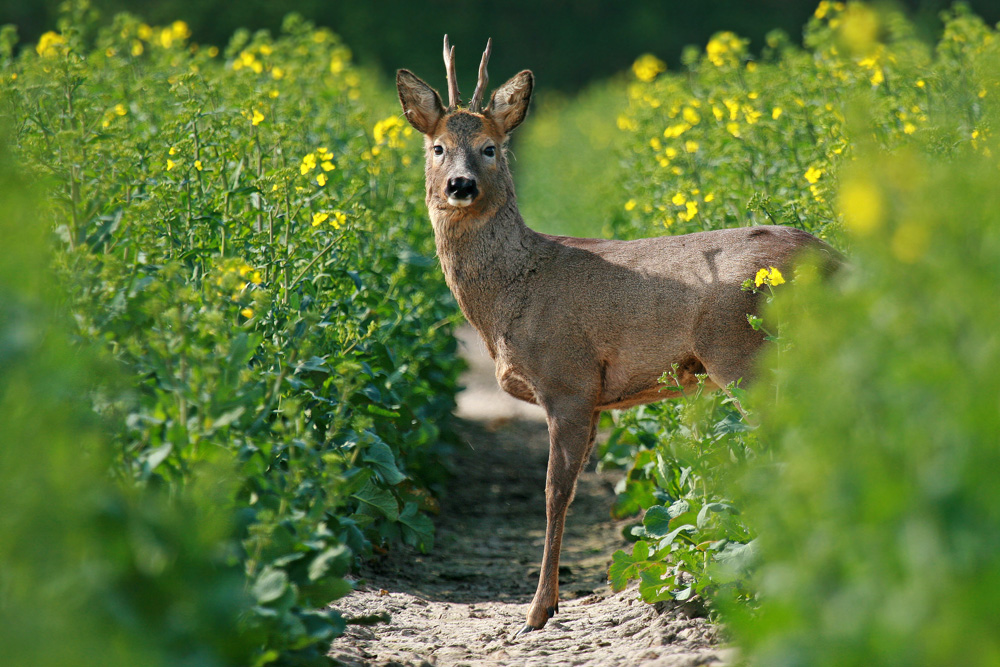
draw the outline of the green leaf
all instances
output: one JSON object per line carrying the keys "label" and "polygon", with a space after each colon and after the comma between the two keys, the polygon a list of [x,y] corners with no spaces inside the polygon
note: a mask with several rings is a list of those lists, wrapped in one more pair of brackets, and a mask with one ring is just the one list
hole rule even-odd
{"label": "green leaf", "polygon": [[614,591],[622,591],[627,585],[629,580],[635,571],[635,566],[631,556],[623,550],[617,550],[612,557],[612,563],[609,569],[608,576],[608,582]]}
{"label": "green leaf", "polygon": [[167,443],[146,452],[142,458],[147,471],[151,472],[163,462],[169,455],[173,448],[172,443]]}
{"label": "green leaf", "polygon": [[[692,533],[697,530],[696,526],[691,524],[683,524],[675,528],[664,536],[659,543],[658,548],[663,549],[675,541],[677,537],[683,533]],[[692,539],[688,538],[684,540],[688,543],[692,543]]]}
{"label": "green leaf", "polygon": [[737,510],[731,505],[727,503],[715,502],[711,502],[702,507],[697,516],[697,524],[698,528],[702,528],[707,523],[710,512],[719,513],[725,513],[736,514]]}
{"label": "green leaf", "polygon": [[669,509],[661,505],[649,507],[643,519],[643,526],[647,534],[657,537],[661,537],[669,532],[669,523],[673,517],[670,513]]}
{"label": "green leaf", "polygon": [[397,468],[394,455],[390,447],[379,439],[377,439],[369,445],[362,456],[363,461],[372,465],[384,482],[390,485],[395,485],[405,480],[406,476]]}
{"label": "green leaf", "polygon": [[338,576],[345,574],[350,565],[351,554],[348,548],[342,545],[324,550],[311,561],[308,568],[308,576],[311,581],[315,581],[321,578],[329,575]]}
{"label": "green leaf", "polygon": [[399,517],[398,501],[388,491],[377,486],[369,479],[362,488],[356,493],[351,496],[362,503],[362,509],[381,515],[393,521],[397,521]]}
{"label": "green leaf", "polygon": [[268,567],[261,572],[253,586],[252,591],[259,604],[265,604],[275,601],[282,597],[288,587],[288,577],[285,571]]}
{"label": "green leaf", "polygon": [[338,576],[328,576],[317,581],[301,586],[300,592],[303,603],[312,606],[322,606],[347,595],[354,590],[353,585],[348,581]]}
{"label": "green leaf", "polygon": [[652,603],[672,599],[672,590],[677,580],[672,576],[665,576],[667,569],[666,563],[656,563],[643,570],[639,575],[639,590],[641,598],[648,603]]}
{"label": "green leaf", "polygon": [[724,549],[715,556],[720,567],[715,578],[725,583],[746,575],[754,569],[760,561],[760,554],[756,539],[744,544],[733,542],[729,542]]}
{"label": "green leaf", "polygon": [[434,534],[434,528],[433,523],[429,517],[420,513],[416,504],[408,501],[398,519],[409,531],[404,530],[403,536],[405,542],[420,549],[425,552],[433,548]]}
{"label": "green leaf", "polygon": [[671,519],[677,518],[690,510],[690,506],[689,500],[680,499],[671,504],[667,511]]}

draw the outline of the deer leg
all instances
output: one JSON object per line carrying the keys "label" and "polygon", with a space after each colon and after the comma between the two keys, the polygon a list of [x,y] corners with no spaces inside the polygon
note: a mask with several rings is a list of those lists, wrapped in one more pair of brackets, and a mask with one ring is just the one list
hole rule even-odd
{"label": "deer leg", "polygon": [[578,405],[548,410],[548,423],[550,443],[546,482],[546,533],[542,563],[537,590],[529,607],[526,624],[516,636],[542,628],[550,617],[558,611],[558,575],[561,544],[567,511],[575,492],[577,480],[590,454],[595,437],[598,414],[592,405]]}

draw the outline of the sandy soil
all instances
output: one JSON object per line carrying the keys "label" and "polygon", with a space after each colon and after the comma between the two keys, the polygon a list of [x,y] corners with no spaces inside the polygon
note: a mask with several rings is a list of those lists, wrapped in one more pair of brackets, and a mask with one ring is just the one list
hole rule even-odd
{"label": "sandy soil", "polygon": [[612,552],[627,545],[620,533],[624,525],[609,518],[615,477],[593,471],[593,462],[581,479],[567,524],[560,574],[561,610],[543,629],[515,639],[537,582],[544,532],[544,480],[548,441],[542,411],[508,397],[496,388],[492,365],[473,331],[467,330],[461,333],[470,367],[459,402],[460,432],[468,446],[457,454],[463,474],[454,480],[437,519],[436,547],[429,555],[402,548],[367,566],[353,594],[335,604],[347,616],[388,614],[390,622],[371,626],[353,626],[333,644],[330,655],[349,666],[396,666],[563,665],[687,667],[698,665],[723,665],[733,657],[719,645],[717,629],[692,608],[672,605],[651,606],[638,601],[634,588],[613,594],[605,580]]}

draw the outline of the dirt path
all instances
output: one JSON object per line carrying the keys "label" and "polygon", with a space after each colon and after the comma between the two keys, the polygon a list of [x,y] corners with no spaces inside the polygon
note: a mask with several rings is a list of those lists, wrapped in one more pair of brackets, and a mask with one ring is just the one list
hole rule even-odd
{"label": "dirt path", "polygon": [[615,478],[594,472],[592,463],[581,479],[567,523],[560,573],[561,611],[541,630],[514,640],[512,635],[523,626],[526,609],[536,584],[544,534],[544,481],[548,436],[540,410],[505,397],[496,387],[491,363],[474,334],[463,333],[470,366],[458,411],[463,420],[460,433],[469,446],[458,454],[464,474],[454,480],[437,519],[436,546],[430,555],[400,548],[366,570],[356,592],[335,604],[348,616],[388,614],[392,622],[369,627],[353,626],[332,647],[331,655],[347,665],[409,666],[564,665],[683,667],[724,663],[727,655],[718,645],[716,629],[703,618],[692,618],[681,609],[659,609],[638,601],[634,589],[614,594],[605,583],[612,552],[626,545],[621,535],[622,524],[608,518]]}

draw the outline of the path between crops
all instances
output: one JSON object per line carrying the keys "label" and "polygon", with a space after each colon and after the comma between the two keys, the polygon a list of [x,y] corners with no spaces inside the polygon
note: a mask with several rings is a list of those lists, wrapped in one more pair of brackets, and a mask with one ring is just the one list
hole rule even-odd
{"label": "path between crops", "polygon": [[467,329],[459,332],[470,368],[463,381],[467,388],[459,397],[460,434],[467,445],[455,454],[463,473],[455,478],[442,504],[433,552],[425,555],[401,548],[366,568],[354,593],[334,605],[349,617],[388,613],[391,622],[372,626],[352,626],[332,645],[331,656],[350,666],[394,666],[565,665],[686,667],[723,664],[733,657],[720,646],[715,627],[681,608],[654,607],[637,601],[634,588],[615,594],[607,586],[606,575],[612,552],[626,545],[621,535],[622,523],[609,518],[615,476],[594,472],[593,461],[582,478],[568,519],[560,572],[561,610],[543,629],[514,640],[537,582],[544,532],[544,482],[548,437],[541,410],[505,396],[496,386],[491,363],[475,333]]}

